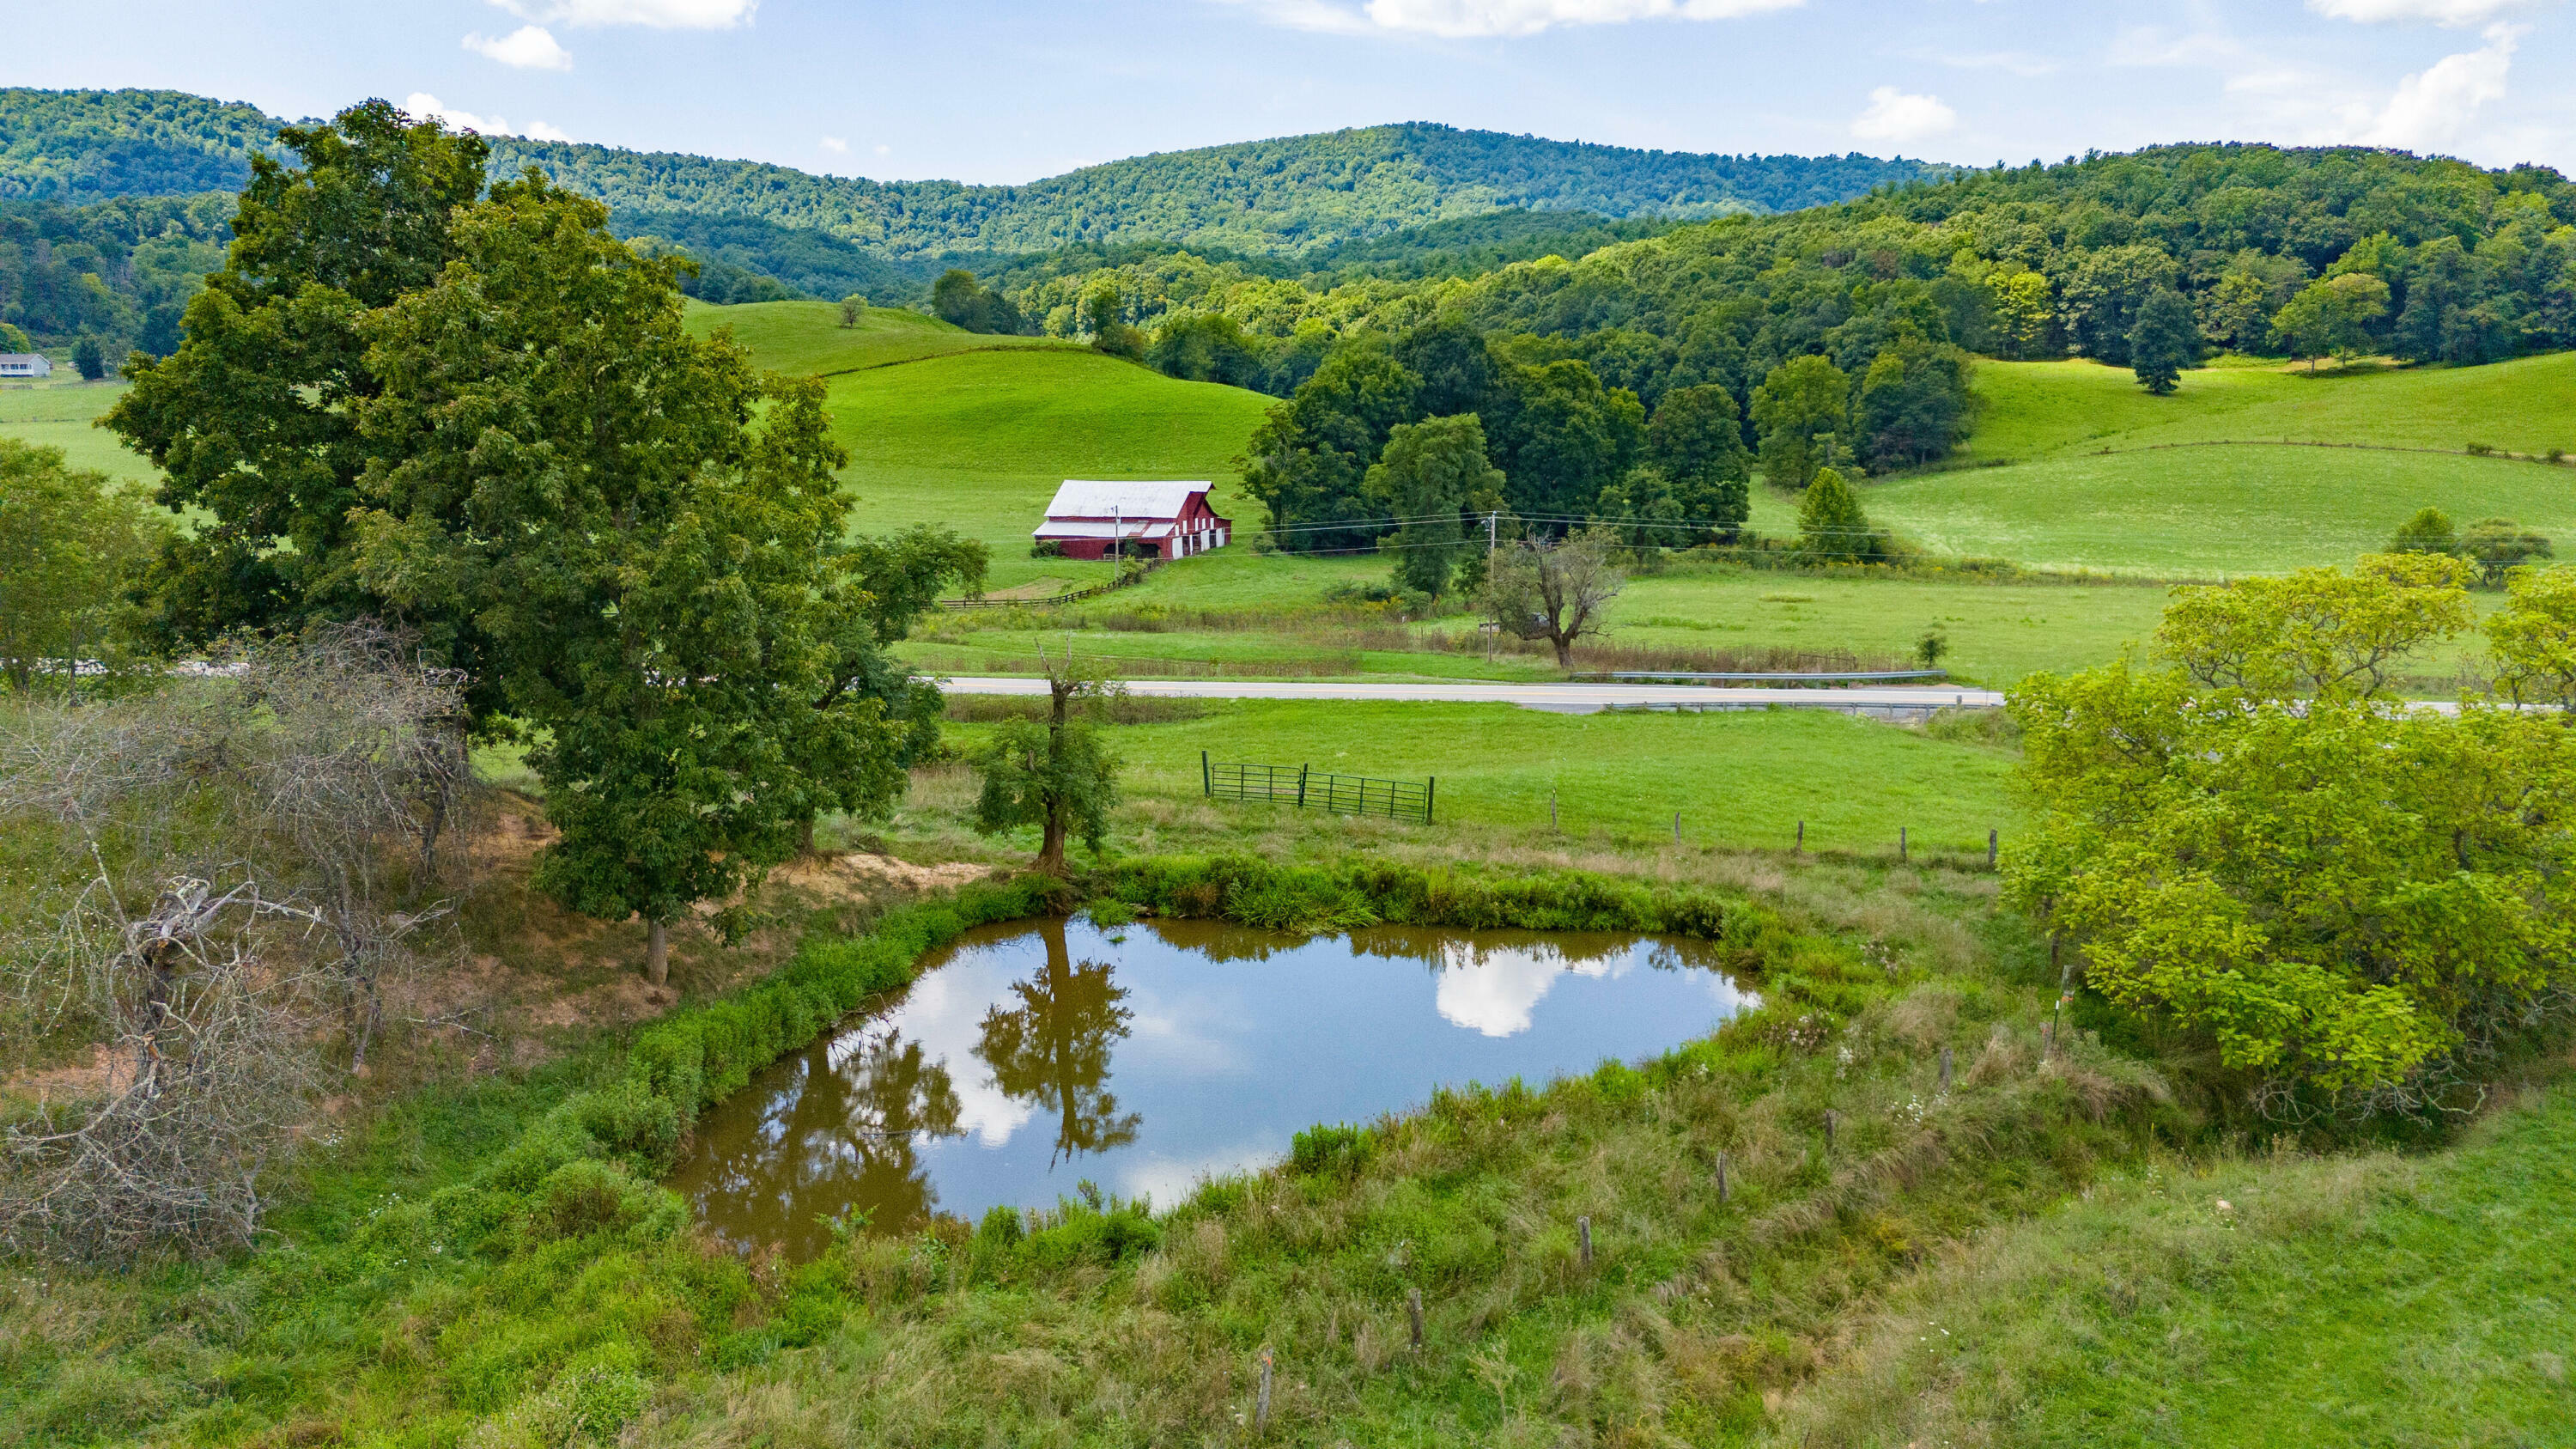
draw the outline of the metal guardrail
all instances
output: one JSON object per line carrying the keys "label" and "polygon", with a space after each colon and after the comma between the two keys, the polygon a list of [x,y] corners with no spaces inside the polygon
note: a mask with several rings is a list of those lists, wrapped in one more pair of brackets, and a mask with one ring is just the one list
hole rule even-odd
{"label": "metal guardrail", "polygon": [[1426,825],[1432,824],[1436,791],[1436,776],[1420,782],[1316,773],[1308,765],[1291,766],[1250,763],[1214,762],[1202,751],[1203,791],[1210,798],[1287,804],[1345,814],[1381,816]]}
{"label": "metal guardrail", "polygon": [[1770,684],[1833,683],[1873,683],[1947,680],[1947,670],[1934,669],[1909,671],[1843,672],[1700,672],[1678,671],[1594,671],[1568,674],[1569,682],[1624,682],[1653,681]]}

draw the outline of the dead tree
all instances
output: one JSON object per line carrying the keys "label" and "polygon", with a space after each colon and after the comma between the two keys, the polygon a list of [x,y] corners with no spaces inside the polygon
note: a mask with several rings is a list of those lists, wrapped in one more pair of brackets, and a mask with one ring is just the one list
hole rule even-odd
{"label": "dead tree", "polygon": [[247,1240],[260,1226],[263,1174],[311,1117],[337,1017],[354,1067],[380,1028],[380,984],[389,970],[454,950],[429,816],[452,821],[463,782],[448,721],[457,713],[453,681],[406,663],[392,638],[368,626],[337,626],[256,652],[235,675],[178,682],[140,698],[86,707],[31,703],[0,716],[0,828],[54,852],[31,890],[0,915],[0,980],[16,999],[5,1015],[60,1048],[99,1050],[105,1073],[0,1133],[0,1246],[61,1256],[120,1259],[160,1242],[198,1250]]}

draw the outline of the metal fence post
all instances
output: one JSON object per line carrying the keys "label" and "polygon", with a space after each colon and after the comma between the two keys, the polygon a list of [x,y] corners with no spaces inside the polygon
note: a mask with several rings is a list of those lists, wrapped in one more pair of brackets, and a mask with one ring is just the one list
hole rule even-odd
{"label": "metal fence post", "polygon": [[1212,769],[1208,751],[1202,750],[1203,793],[1211,799],[1213,794],[1212,783]]}
{"label": "metal fence post", "polygon": [[1436,792],[1436,777],[1427,777],[1424,807],[1424,823],[1427,827],[1432,823],[1434,803]]}
{"label": "metal fence post", "polygon": [[1302,809],[1305,805],[1307,792],[1307,783],[1310,766],[1301,764],[1298,788],[1297,806]]}

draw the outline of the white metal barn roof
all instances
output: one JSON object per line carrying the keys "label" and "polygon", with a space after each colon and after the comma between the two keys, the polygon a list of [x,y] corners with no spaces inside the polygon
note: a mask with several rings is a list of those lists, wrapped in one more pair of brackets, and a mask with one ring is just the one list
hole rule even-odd
{"label": "white metal barn roof", "polygon": [[1104,481],[1064,480],[1047,509],[1048,519],[1177,519],[1193,495],[1209,492],[1213,484],[1206,481]]}

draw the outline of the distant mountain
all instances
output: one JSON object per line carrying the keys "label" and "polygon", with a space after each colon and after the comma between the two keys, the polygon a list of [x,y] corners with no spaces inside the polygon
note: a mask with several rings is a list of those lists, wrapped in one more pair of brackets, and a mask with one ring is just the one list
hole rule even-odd
{"label": "distant mountain", "polygon": [[249,155],[270,145],[281,122],[250,105],[164,90],[60,91],[0,88],[0,200],[36,200],[75,205],[122,197],[178,196],[211,191],[237,191],[249,179]]}
{"label": "distant mountain", "polygon": [[[819,175],[767,164],[494,136],[493,171],[509,175],[530,164],[625,213],[747,219],[822,233],[891,259],[962,253],[1005,255],[1148,241],[1256,255],[1293,256],[1421,225],[1508,210],[1587,212],[1610,218],[1700,218],[1737,212],[1770,213],[1852,198],[1882,186],[1950,174],[1947,166],[1867,157],[1728,156],[1640,150],[1406,123],[1163,153],[1107,163],[1021,186],[972,186],[949,182],[885,182]],[[0,89],[0,198],[82,203],[113,197],[237,189],[248,175],[249,157],[283,124],[251,107],[166,91],[54,91]]]}

